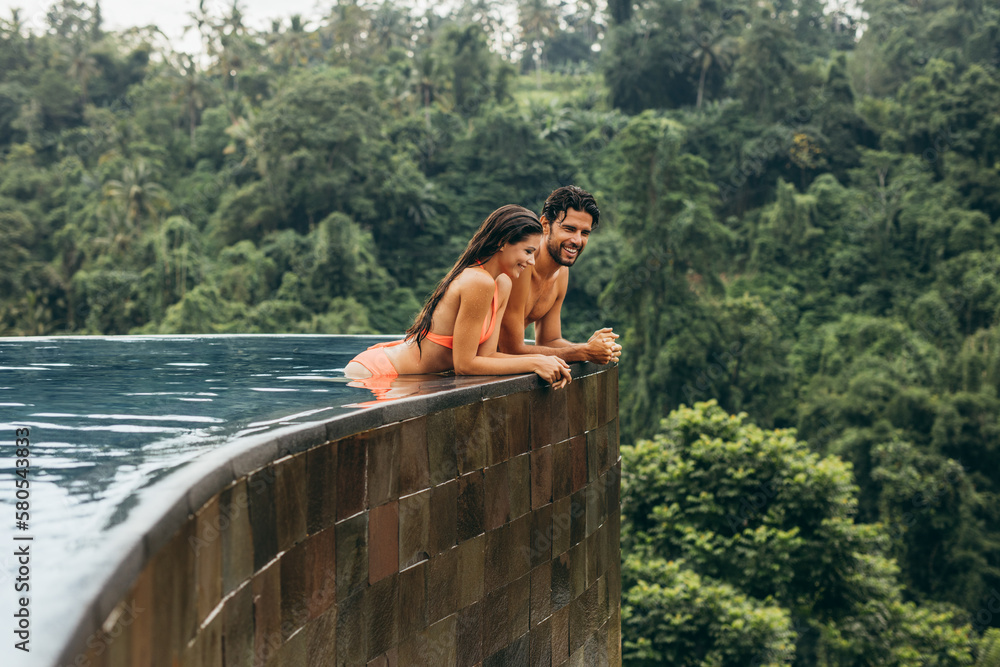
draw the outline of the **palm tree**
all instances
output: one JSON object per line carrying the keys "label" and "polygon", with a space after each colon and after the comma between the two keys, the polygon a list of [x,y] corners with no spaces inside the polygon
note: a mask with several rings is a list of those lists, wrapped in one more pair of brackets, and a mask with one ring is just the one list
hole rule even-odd
{"label": "palm tree", "polygon": [[319,53],[320,45],[318,34],[314,31],[306,31],[307,21],[303,21],[301,15],[296,14],[291,17],[289,29],[283,31],[279,31],[280,25],[276,20],[272,37],[269,41],[274,53],[274,61],[278,64],[286,64],[290,66],[305,65],[315,56]]}
{"label": "palm tree", "polygon": [[100,69],[91,53],[91,45],[80,40],[80,38],[68,43],[68,47],[64,48],[64,54],[70,63],[66,73],[80,85],[82,103],[86,105],[89,101],[87,84],[92,78],[100,73]]}
{"label": "palm tree", "polygon": [[521,0],[518,5],[518,21],[522,34],[522,39],[527,46],[535,64],[536,75],[540,72],[543,57],[545,41],[559,25],[556,8],[549,5],[548,0]]}
{"label": "palm tree", "polygon": [[146,216],[158,223],[159,213],[170,208],[168,195],[164,187],[153,180],[153,174],[144,158],[139,158],[131,164],[124,167],[121,180],[109,180],[104,185],[104,193],[106,200],[116,205],[117,212],[124,215],[120,220],[128,232],[134,231],[137,221]]}
{"label": "palm tree", "polygon": [[177,61],[176,68],[183,75],[179,86],[174,93],[174,99],[183,98],[188,117],[189,127],[190,146],[194,149],[195,141],[195,130],[200,121],[200,112],[205,106],[205,92],[207,88],[207,83],[194,58],[188,54],[180,53],[175,55]]}
{"label": "palm tree", "polygon": [[736,45],[734,40],[729,36],[720,32],[703,31],[696,40],[696,47],[688,54],[694,63],[692,67],[700,69],[696,108],[701,109],[704,97],[704,90],[707,72],[714,67],[724,71],[731,66]]}

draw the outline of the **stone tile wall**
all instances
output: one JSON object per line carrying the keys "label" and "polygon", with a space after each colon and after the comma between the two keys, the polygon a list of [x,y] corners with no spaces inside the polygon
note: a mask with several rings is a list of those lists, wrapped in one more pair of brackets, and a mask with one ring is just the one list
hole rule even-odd
{"label": "stone tile wall", "polygon": [[578,378],[563,392],[540,388],[460,405],[352,435],[281,458],[238,478],[204,504],[147,563],[129,591],[81,653],[89,667],[191,666],[200,667],[339,665],[499,666],[620,665],[619,454],[617,368],[589,367],[598,371]]}

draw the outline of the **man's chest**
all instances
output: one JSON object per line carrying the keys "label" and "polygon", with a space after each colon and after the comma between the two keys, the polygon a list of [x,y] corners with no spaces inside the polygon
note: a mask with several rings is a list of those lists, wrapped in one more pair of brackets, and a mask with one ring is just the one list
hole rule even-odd
{"label": "man's chest", "polygon": [[557,281],[553,279],[542,281],[532,280],[531,287],[527,302],[527,307],[525,311],[525,327],[543,318],[553,307],[557,298]]}

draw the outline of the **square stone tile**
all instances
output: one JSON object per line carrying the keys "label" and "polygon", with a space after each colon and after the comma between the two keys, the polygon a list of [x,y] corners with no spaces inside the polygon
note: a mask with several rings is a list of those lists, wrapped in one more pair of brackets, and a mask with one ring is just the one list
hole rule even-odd
{"label": "square stone tile", "polygon": [[484,623],[483,628],[483,653],[488,656],[492,655],[511,642],[511,629],[508,594],[505,586],[485,595],[483,602]]}
{"label": "square stone tile", "polygon": [[573,521],[572,510],[571,497],[564,497],[552,503],[552,558],[567,551],[570,546],[571,530]]}
{"label": "square stone tile", "polygon": [[572,519],[570,534],[570,547],[578,544],[586,535],[587,501],[588,487],[585,488],[571,495],[570,500],[570,512]]}
{"label": "square stone tile", "polygon": [[338,667],[356,667],[367,662],[368,619],[366,617],[367,602],[366,598],[367,590],[362,589],[355,592],[350,596],[340,601],[337,617],[337,638],[336,643]]}
{"label": "square stone tile", "polygon": [[614,613],[609,623],[607,642],[607,647],[608,661],[609,665],[618,665],[622,664],[620,613]]}
{"label": "square stone tile", "polygon": [[483,606],[480,602],[461,608],[457,615],[456,632],[456,654],[457,660],[456,667],[472,667],[482,661],[483,657],[482,650]]}
{"label": "square stone tile", "polygon": [[[221,613],[223,624],[224,663],[225,667],[241,667],[254,664],[254,654],[255,634],[253,589],[252,584],[248,583],[233,594],[226,602]],[[133,661],[132,665],[146,665],[151,663]]]}
{"label": "square stone tile", "polygon": [[292,634],[304,627],[309,618],[309,593],[308,589],[310,572],[307,566],[307,552],[306,543],[301,542],[282,555],[278,562],[280,569],[281,615],[282,640],[287,641]]}
{"label": "square stone tile", "polygon": [[334,443],[328,443],[306,451],[307,491],[307,530],[309,534],[315,534],[334,524],[336,520],[337,460],[338,445]]}
{"label": "square stone tile", "polygon": [[552,663],[552,637],[550,621],[546,619],[531,629],[529,639],[529,667],[551,667]]}
{"label": "square stone tile", "polygon": [[598,426],[604,426],[609,420],[611,415],[608,410],[609,406],[609,399],[608,372],[601,372],[596,376],[597,392],[598,396],[597,401],[597,410]]}
{"label": "square stone tile", "polygon": [[532,515],[525,515],[509,523],[508,539],[511,555],[511,560],[509,574],[509,579],[517,579],[529,573],[531,565],[531,547],[530,549]]}
{"label": "square stone tile", "polygon": [[478,601],[483,597],[485,581],[485,565],[486,535],[480,535],[458,545],[455,549],[457,561],[457,608],[463,608]]}
{"label": "square stone tile", "polygon": [[194,550],[197,592],[197,612],[196,619],[199,624],[206,619],[222,599],[222,536],[218,497],[214,497],[198,513],[195,518],[194,539],[190,546]]}
{"label": "square stone tile", "polygon": [[569,607],[565,606],[553,613],[551,620],[552,646],[552,665],[558,665],[564,664],[569,658]]}
{"label": "square stone tile", "polygon": [[222,561],[222,596],[227,595],[244,582],[248,581],[254,572],[254,554],[249,511],[249,499],[247,491],[247,481],[244,479],[225,489],[219,494],[219,515],[221,535]]}
{"label": "square stone tile", "polygon": [[368,507],[374,507],[399,498],[400,451],[401,447],[401,428],[398,423],[369,431],[367,444],[368,454]]}
{"label": "square stone tile", "polygon": [[530,454],[525,453],[508,460],[508,473],[510,508],[510,519],[518,518],[531,510],[531,487]]}
{"label": "square stone tile", "polygon": [[435,485],[441,484],[458,476],[454,410],[448,410],[429,414],[426,418],[426,433],[428,449],[430,484]]}
{"label": "square stone tile", "polygon": [[398,571],[399,551],[399,501],[393,501],[370,509],[368,522],[369,584],[373,584]]}
{"label": "square stone tile", "polygon": [[568,434],[570,438],[581,434],[585,432],[587,422],[583,380],[573,380],[566,388]]}
{"label": "square stone tile", "polygon": [[609,447],[609,464],[612,466],[620,461],[619,423],[617,418],[613,418],[608,425]]}
{"label": "square stone tile", "polygon": [[531,452],[531,504],[533,511],[552,501],[552,445],[546,445]]}
{"label": "square stone tile", "polygon": [[[185,645],[193,637],[198,626],[196,616],[196,596],[194,550],[190,546],[194,533],[195,521],[187,521],[160,551],[154,555],[148,566],[153,573],[153,604],[166,603],[157,615],[156,630],[154,634],[154,655],[180,656]],[[187,585],[177,585],[183,581]]]}
{"label": "square stone tile", "polygon": [[575,653],[583,647],[589,633],[587,626],[583,601],[580,597],[571,601],[568,606],[570,617],[569,623],[570,639],[569,648],[571,655]]}
{"label": "square stone tile", "polygon": [[427,573],[427,595],[428,623],[433,624],[458,610],[458,585],[457,574],[458,552],[457,547],[436,556],[429,561]]}
{"label": "square stone tile", "polygon": [[544,562],[551,560],[552,554],[553,525],[552,516],[553,504],[548,504],[531,513],[530,518],[530,533],[527,547],[531,567],[535,567]]}
{"label": "square stone tile", "polygon": [[509,582],[512,563],[510,532],[508,527],[502,527],[485,533],[485,561],[484,578],[485,592],[490,593],[503,586]]}
{"label": "square stone tile", "polygon": [[483,667],[504,667],[516,665],[527,665],[529,657],[529,638],[526,632],[525,634],[515,639],[509,644],[493,655],[486,658],[483,662]]}
{"label": "square stone tile", "polygon": [[618,371],[617,366],[613,369],[610,368],[606,376],[607,382],[606,392],[607,404],[607,416],[609,420],[617,421],[619,413],[619,394]]}
{"label": "square stone tile", "polygon": [[402,641],[426,628],[428,624],[426,580],[427,562],[423,562],[399,572],[399,591],[400,607],[399,640]]}
{"label": "square stone tile", "polygon": [[[140,573],[130,591],[127,602],[135,611],[130,611],[127,617],[133,620],[129,628],[130,639],[129,646],[129,659],[126,664],[131,665],[141,664],[146,665],[153,664],[151,651],[153,642],[155,608],[153,606],[153,574],[150,568],[146,567]],[[252,648],[252,633],[249,642]],[[139,612],[140,608],[145,612]]]}
{"label": "square stone tile", "polygon": [[430,557],[453,547],[457,541],[458,507],[458,495],[459,483],[457,479],[453,479],[445,483],[435,487],[431,491],[431,504],[430,513],[431,517],[430,534]]}
{"label": "square stone tile", "polygon": [[367,622],[367,652],[369,660],[385,653],[398,643],[399,617],[400,613],[399,602],[398,575],[393,574],[380,580],[372,585],[367,592],[365,615]]}
{"label": "square stone tile", "polygon": [[324,614],[336,601],[336,530],[334,526],[330,526],[305,540],[305,563],[308,597],[309,618],[314,619]]}
{"label": "square stone tile", "polygon": [[458,481],[458,499],[457,538],[459,542],[469,539],[484,532],[485,520],[484,487],[484,479],[482,470],[477,470],[460,477]]}
{"label": "square stone tile", "polygon": [[334,605],[322,614],[308,623],[305,630],[307,651],[309,658],[308,665],[327,665],[336,664],[336,643],[337,609]]}
{"label": "square stone tile", "polygon": [[585,586],[589,587],[597,581],[598,574],[597,569],[597,556],[598,546],[597,533],[596,532],[586,538],[583,542],[586,553],[586,565]]}
{"label": "square stone tile", "polygon": [[265,664],[276,655],[283,641],[281,622],[281,607],[280,566],[278,562],[274,562],[254,575],[252,582],[254,645],[254,664]]}
{"label": "square stone tile", "polygon": [[553,445],[552,490],[553,500],[566,496],[573,491],[573,475],[571,451],[571,440],[565,440]]}
{"label": "square stone tile", "polygon": [[400,457],[399,490],[400,495],[408,495],[430,487],[430,475],[428,451],[427,417],[420,417],[405,421],[400,424],[400,440],[401,452]]}
{"label": "square stone tile", "polygon": [[275,474],[273,466],[268,466],[248,476],[247,488],[253,547],[253,568],[256,573],[275,557],[278,551],[278,542],[275,497]]}
{"label": "square stone tile", "polygon": [[503,525],[510,519],[510,506],[509,485],[506,461],[486,468],[484,472],[486,514],[485,530],[490,531]]}
{"label": "square stone tile", "polygon": [[588,450],[587,445],[587,435],[578,436],[570,440],[570,459],[572,484],[571,491],[576,492],[583,488],[588,482],[587,454]]}
{"label": "square stone tile", "polygon": [[308,637],[303,627],[295,634],[290,637],[281,647],[278,653],[278,663],[280,667],[295,665],[304,665],[308,664]]}
{"label": "square stone tile", "polygon": [[586,542],[582,542],[572,547],[569,551],[570,579],[570,596],[574,599],[578,598],[586,589],[587,552],[586,547]]}
{"label": "square stone tile", "polygon": [[603,525],[595,534],[596,545],[595,570],[598,577],[603,576],[607,569],[609,557],[609,547],[607,535],[607,526]]}
{"label": "square stone tile", "polygon": [[486,466],[493,466],[507,460],[510,456],[509,443],[508,402],[505,397],[495,399],[485,400],[484,405],[490,430],[489,448],[487,454]]}
{"label": "square stone tile", "polygon": [[532,627],[541,623],[551,616],[552,604],[552,563],[548,561],[531,570],[530,576],[529,622]]}
{"label": "square stone tile", "polygon": [[586,415],[586,430],[589,431],[594,429],[601,425],[599,418],[600,405],[606,404],[606,397],[599,395],[598,379],[596,375],[592,375],[583,379],[584,398],[586,407],[585,411]]}
{"label": "square stone tile", "polygon": [[521,392],[503,397],[507,404],[506,411],[508,453],[511,458],[530,451],[532,439],[530,419],[531,415],[529,394]]}
{"label": "square stone tile", "polygon": [[452,614],[413,636],[400,645],[398,651],[399,667],[407,665],[453,665],[456,661],[456,636],[457,614]]}
{"label": "square stone tile", "polygon": [[548,418],[551,430],[549,434],[548,441],[544,444],[553,444],[569,438],[568,415],[568,408],[567,393],[563,390],[557,390],[551,392]]}
{"label": "square stone tile", "polygon": [[529,627],[530,601],[530,573],[512,581],[508,588],[508,605],[512,636],[521,636],[528,633]]}
{"label": "square stone tile", "polygon": [[343,439],[338,443],[337,460],[337,515],[339,521],[363,511],[367,505],[367,440],[364,434]]}
{"label": "square stone tile", "polygon": [[570,552],[566,552],[551,560],[551,609],[555,612],[562,608],[569,603],[572,598],[571,581],[571,573]]}
{"label": "square stone tile", "polygon": [[491,446],[491,426],[488,413],[482,400],[474,403],[455,408],[455,422],[456,452],[459,474],[463,475],[475,470],[480,470],[486,466],[489,450]]}
{"label": "square stone tile", "polygon": [[431,512],[431,503],[432,491],[429,489],[401,498],[399,502],[399,569],[401,570],[429,557],[430,548]]}
{"label": "square stone tile", "polygon": [[598,429],[591,431],[586,434],[587,446],[587,480],[588,484],[595,482],[600,474],[600,459],[599,450],[601,443],[600,433],[602,429],[600,426]]}
{"label": "square stone tile", "polygon": [[275,463],[276,486],[275,484],[276,522],[278,538],[278,551],[285,551],[304,539],[307,532],[307,499],[306,495],[307,485],[306,462],[307,455],[302,453],[284,459]]}
{"label": "square stone tile", "polygon": [[337,578],[336,583],[337,599],[339,603],[363,589],[367,586],[369,576],[368,569],[368,513],[362,513],[336,524],[336,556]]}
{"label": "square stone tile", "polygon": [[587,504],[587,514],[585,527],[586,535],[588,537],[596,531],[600,523],[603,506],[602,483],[598,480],[588,488],[588,493],[585,494],[585,501]]}

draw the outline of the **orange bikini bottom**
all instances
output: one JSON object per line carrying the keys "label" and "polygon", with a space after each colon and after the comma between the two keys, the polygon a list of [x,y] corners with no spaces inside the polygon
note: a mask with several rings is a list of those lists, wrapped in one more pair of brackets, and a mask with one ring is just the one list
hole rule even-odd
{"label": "orange bikini bottom", "polygon": [[405,340],[399,340],[375,344],[355,357],[350,361],[359,363],[371,373],[371,377],[354,379],[347,386],[369,389],[375,396],[376,400],[385,400],[385,396],[391,388],[393,379],[398,378],[398,373],[389,360],[383,348],[390,347],[401,344]]}
{"label": "orange bikini bottom", "polygon": [[353,358],[351,362],[356,362],[360,364],[370,372],[372,377],[370,379],[381,377],[389,379],[397,377],[398,373],[386,355],[384,348],[391,347],[402,344],[404,340],[391,341],[375,344]]}

